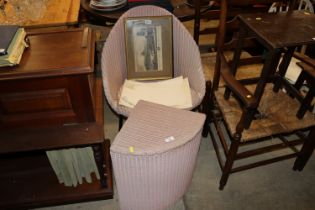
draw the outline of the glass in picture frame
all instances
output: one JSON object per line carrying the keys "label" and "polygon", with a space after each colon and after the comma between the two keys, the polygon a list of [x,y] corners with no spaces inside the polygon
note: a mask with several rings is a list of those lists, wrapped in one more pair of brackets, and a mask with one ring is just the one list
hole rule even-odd
{"label": "glass in picture frame", "polygon": [[172,16],[149,16],[147,17],[134,17],[126,18],[125,23],[125,37],[126,51],[127,73],[127,79],[143,80],[166,79],[173,78],[173,39],[172,20]]}

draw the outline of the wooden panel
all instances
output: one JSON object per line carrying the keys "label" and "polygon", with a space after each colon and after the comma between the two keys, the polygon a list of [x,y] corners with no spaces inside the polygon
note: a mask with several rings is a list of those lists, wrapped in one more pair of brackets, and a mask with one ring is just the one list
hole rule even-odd
{"label": "wooden panel", "polygon": [[[80,0],[27,0],[20,0],[18,1],[8,1],[4,8],[6,12],[0,13],[0,24],[11,24],[20,25],[26,27],[35,27],[54,26],[74,24],[78,22],[78,17],[80,4]],[[16,8],[19,7],[19,9]]]}
{"label": "wooden panel", "polygon": [[62,126],[56,126],[39,128],[18,129],[10,131],[1,131],[0,148],[0,154],[17,152],[38,150],[45,149],[52,149],[65,148],[73,146],[73,145],[82,146],[90,144],[102,143],[104,138],[103,128],[103,124],[89,123],[83,123],[79,124],[73,124]]}
{"label": "wooden panel", "polygon": [[68,75],[56,77],[15,80],[4,81],[0,82],[0,130],[4,130],[19,127],[32,127],[50,125],[59,125],[75,123],[92,122],[95,120],[94,114],[93,101],[91,93],[91,86],[89,82],[94,80],[88,75],[83,74],[79,75]]}
{"label": "wooden panel", "polygon": [[0,94],[0,106],[3,111],[3,115],[4,114],[29,113],[47,111],[53,111],[58,110],[71,109],[72,107],[68,92],[66,89],[51,89],[49,90],[41,90],[33,91],[17,92],[4,94]]}
{"label": "wooden panel", "polygon": [[[92,73],[94,69],[94,39],[91,30],[87,30],[87,34],[85,37],[83,30],[82,28],[78,29],[68,30],[62,33],[56,31],[48,32],[44,32],[40,30],[32,30],[32,32],[28,32],[28,36],[30,43],[30,47],[25,50],[19,65],[12,67],[1,67],[0,81],[25,78],[44,77],[60,75],[81,74]],[[87,37],[87,46],[81,46],[84,38]]]}

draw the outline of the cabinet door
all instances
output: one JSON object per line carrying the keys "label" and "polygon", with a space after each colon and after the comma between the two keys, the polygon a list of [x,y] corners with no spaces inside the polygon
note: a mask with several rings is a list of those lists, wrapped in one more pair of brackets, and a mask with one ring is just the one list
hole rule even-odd
{"label": "cabinet door", "polygon": [[86,74],[80,75],[73,75],[43,78],[6,81],[0,82],[0,130],[15,127],[35,127],[47,125],[59,125],[76,123],[89,122],[95,121],[92,97],[91,94],[92,92],[90,83],[91,81],[90,77]]}

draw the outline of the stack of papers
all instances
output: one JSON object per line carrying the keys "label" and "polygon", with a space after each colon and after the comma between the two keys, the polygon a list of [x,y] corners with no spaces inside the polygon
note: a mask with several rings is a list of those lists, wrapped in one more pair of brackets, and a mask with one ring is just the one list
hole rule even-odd
{"label": "stack of papers", "polygon": [[[8,44],[9,44],[7,48],[1,48],[2,55],[0,57],[0,67],[5,66],[13,66],[19,64],[23,53],[26,47],[28,47],[27,43],[25,41],[26,33],[24,29],[22,28],[18,28],[15,33],[12,34],[13,38],[9,40]],[[9,26],[2,26],[0,31],[4,31],[5,32]]]}
{"label": "stack of papers", "polygon": [[181,76],[176,78],[167,80],[150,82],[139,82],[130,80],[126,80],[122,88],[119,104],[125,106],[132,108],[136,105],[139,100],[143,100],[155,103],[164,105],[183,109],[192,107],[192,102],[191,95],[188,78],[184,78]]}
{"label": "stack of papers", "polygon": [[66,186],[71,186],[75,187],[79,184],[82,184],[84,179],[87,183],[91,183],[92,179],[91,174],[95,172],[97,179],[100,179],[99,171],[98,171],[94,157],[93,151],[91,147],[84,148],[75,148],[58,150],[46,151],[47,156],[52,167],[57,177],[58,181]]}

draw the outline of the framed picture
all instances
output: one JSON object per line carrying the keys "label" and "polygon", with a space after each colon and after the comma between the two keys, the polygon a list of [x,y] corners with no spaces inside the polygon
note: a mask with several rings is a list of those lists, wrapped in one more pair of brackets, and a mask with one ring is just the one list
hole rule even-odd
{"label": "framed picture", "polygon": [[126,51],[127,73],[127,79],[146,80],[173,78],[173,61],[172,16],[151,16],[149,17],[138,17],[126,18],[125,23],[125,37]]}

